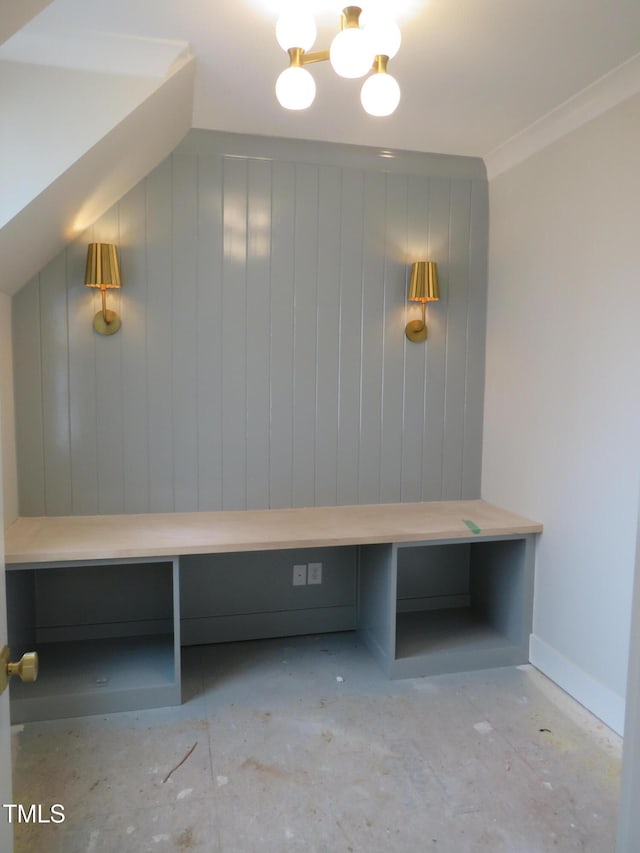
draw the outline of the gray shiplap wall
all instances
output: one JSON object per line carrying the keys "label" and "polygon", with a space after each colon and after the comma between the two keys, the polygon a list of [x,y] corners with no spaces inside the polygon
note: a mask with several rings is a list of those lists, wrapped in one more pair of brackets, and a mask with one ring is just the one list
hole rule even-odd
{"label": "gray shiplap wall", "polygon": [[[256,508],[470,498],[480,495],[487,239],[487,183],[480,160],[400,152],[388,159],[373,149],[192,131],[174,153],[14,296],[13,316],[20,513],[26,515],[118,513]],[[111,298],[122,317],[122,331],[112,338],[95,336],[90,321],[99,301],[83,284],[86,243],[92,240],[113,241],[120,245],[123,289]],[[426,346],[405,340],[404,324],[420,312],[405,302],[408,263],[427,256],[439,263],[442,300],[429,308],[430,335]]]}

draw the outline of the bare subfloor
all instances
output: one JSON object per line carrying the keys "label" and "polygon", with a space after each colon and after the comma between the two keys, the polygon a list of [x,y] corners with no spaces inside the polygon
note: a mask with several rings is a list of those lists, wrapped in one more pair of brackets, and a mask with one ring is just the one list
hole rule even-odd
{"label": "bare subfloor", "polygon": [[184,703],[181,707],[30,724],[14,729],[14,802],[64,805],[65,823],[17,826],[16,853],[143,853],[147,851],[199,851],[233,853],[286,853],[290,851],[377,853],[429,853],[580,851],[613,853],[621,752],[620,739],[531,667],[504,668],[468,674],[388,682],[354,634],[346,633],[183,649]]}

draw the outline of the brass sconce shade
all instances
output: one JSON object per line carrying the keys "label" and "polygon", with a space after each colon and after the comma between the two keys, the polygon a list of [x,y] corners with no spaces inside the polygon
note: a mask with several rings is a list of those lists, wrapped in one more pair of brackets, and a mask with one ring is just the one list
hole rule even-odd
{"label": "brass sconce shade", "polygon": [[96,332],[103,335],[112,335],[120,329],[121,321],[117,313],[106,308],[106,289],[121,288],[121,281],[117,251],[117,247],[113,244],[101,243],[90,243],[88,249],[85,276],[85,285],[89,287],[100,288],[102,299],[102,310],[96,313],[93,323]]}
{"label": "brass sconce shade", "polygon": [[426,303],[439,300],[440,296],[437,267],[436,263],[432,261],[420,261],[412,263],[408,295],[408,300],[412,302],[420,302],[422,306],[422,319],[409,322],[406,326],[405,332],[408,339],[413,342],[420,342],[426,340],[427,336],[426,315]]}

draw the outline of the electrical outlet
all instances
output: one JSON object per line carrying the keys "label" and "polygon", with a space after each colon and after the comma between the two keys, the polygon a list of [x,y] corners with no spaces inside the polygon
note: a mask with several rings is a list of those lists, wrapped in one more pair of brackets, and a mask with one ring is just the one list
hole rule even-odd
{"label": "electrical outlet", "polygon": [[307,564],[298,564],[293,566],[293,578],[292,582],[294,586],[307,585]]}
{"label": "electrical outlet", "polygon": [[308,563],[308,584],[322,584],[322,562],[316,562],[314,563]]}

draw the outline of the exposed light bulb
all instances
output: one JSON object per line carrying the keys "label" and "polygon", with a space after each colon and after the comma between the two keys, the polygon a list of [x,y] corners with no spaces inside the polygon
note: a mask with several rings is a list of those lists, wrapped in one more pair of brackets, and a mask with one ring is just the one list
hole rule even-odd
{"label": "exposed light bulb", "polygon": [[394,77],[385,72],[374,74],[366,80],[361,89],[361,103],[366,112],[372,116],[381,117],[391,115],[398,106],[400,99],[400,87]]}
{"label": "exposed light bulb", "polygon": [[291,110],[302,110],[308,108],[314,100],[316,92],[315,80],[308,70],[301,67],[290,66],[282,72],[277,79],[275,89],[277,98],[282,107]]}
{"label": "exposed light bulb", "polygon": [[364,10],[360,17],[360,23],[370,42],[374,55],[385,55],[391,59],[396,55],[401,45],[402,37],[398,24],[389,15],[371,10]]}
{"label": "exposed light bulb", "polygon": [[290,10],[283,13],[279,18],[276,25],[276,37],[283,50],[288,51],[289,48],[298,47],[308,51],[315,41],[317,33],[315,20],[310,13],[299,10]]}
{"label": "exposed light bulb", "polygon": [[338,33],[334,38],[330,47],[330,61],[336,73],[344,78],[356,78],[364,76],[371,68],[374,56],[367,34],[361,28],[349,27]]}

